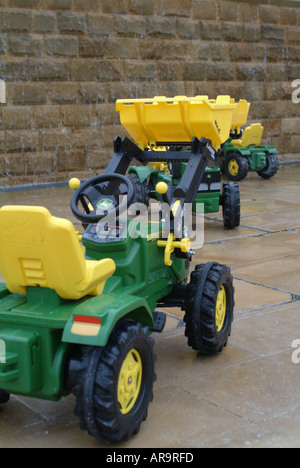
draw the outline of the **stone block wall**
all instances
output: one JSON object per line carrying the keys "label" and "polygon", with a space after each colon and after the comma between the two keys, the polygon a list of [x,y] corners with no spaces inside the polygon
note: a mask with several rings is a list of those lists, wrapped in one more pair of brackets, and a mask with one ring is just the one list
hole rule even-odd
{"label": "stone block wall", "polygon": [[250,122],[259,120],[265,127],[265,141],[278,147],[281,161],[300,160],[300,103],[292,102],[292,95],[300,97],[300,50],[300,2],[296,0],[234,1],[214,0],[0,0],[0,78],[6,82],[6,104],[0,104],[0,186],[65,181],[75,174],[80,177],[90,176],[101,172],[111,157],[114,137],[126,135],[115,109],[115,100],[121,98],[207,94],[213,99],[219,94],[229,94],[236,99],[245,98],[251,102]]}

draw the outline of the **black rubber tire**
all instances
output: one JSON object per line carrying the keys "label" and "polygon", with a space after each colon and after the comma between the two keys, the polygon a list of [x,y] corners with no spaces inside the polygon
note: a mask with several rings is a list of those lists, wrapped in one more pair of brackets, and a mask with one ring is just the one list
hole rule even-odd
{"label": "black rubber tire", "polygon": [[223,211],[224,227],[227,229],[233,229],[241,224],[240,223],[241,210],[239,184],[235,182],[229,182],[223,184],[223,189],[221,197],[221,203]]}
{"label": "black rubber tire", "polygon": [[[237,153],[230,153],[227,157],[225,161],[224,166],[225,173],[229,180],[235,181],[239,181],[245,179],[248,173],[249,169],[249,163],[247,158]],[[238,171],[236,175],[234,175],[230,172],[229,167],[229,163],[234,159],[238,167]]]}
{"label": "black rubber tire", "polygon": [[[103,348],[97,347],[84,347],[76,384],[73,389],[73,393],[76,397],[75,413],[80,419],[80,427],[98,440],[103,442],[112,443],[126,441],[139,431],[141,422],[147,418],[148,406],[153,397],[153,384],[156,378],[154,369],[155,363],[155,356],[153,352],[153,339],[149,337],[149,329],[133,321],[125,320],[120,322],[111,335],[107,346]],[[127,414],[122,414],[118,401],[117,392],[120,371],[122,364],[129,352],[134,348],[138,351],[142,361],[142,382],[137,401],[131,411]]]}
{"label": "black rubber tire", "polygon": [[[226,345],[231,332],[231,328],[234,317],[233,315],[234,303],[234,294],[233,279],[229,267],[213,262],[203,265],[198,265],[195,270],[191,275],[191,280],[187,287],[187,293],[185,307],[185,314],[184,321],[186,325],[185,335],[188,337],[188,345],[197,351],[204,355],[209,355],[217,352],[221,352]],[[226,313],[224,323],[220,331],[218,331],[216,323],[216,308],[218,295],[222,285],[226,292]]]}
{"label": "black rubber tire", "polygon": [[134,173],[130,173],[128,177],[132,182],[135,187],[135,198],[133,202],[134,203],[140,203],[148,207],[149,207],[150,199],[150,192],[148,184],[146,179],[142,184],[140,181],[138,176]]}
{"label": "black rubber tire", "polygon": [[268,154],[266,158],[267,160],[267,164],[265,168],[261,171],[257,172],[259,176],[260,176],[265,179],[267,179],[271,178],[277,174],[279,167],[279,162],[278,158],[276,154]]}
{"label": "black rubber tire", "polygon": [[221,174],[224,174],[222,175],[226,174],[225,165],[226,167],[226,160],[224,159],[220,159],[219,161],[219,165]]}
{"label": "black rubber tire", "polygon": [[8,402],[10,399],[10,394],[9,394],[6,392],[2,390],[0,390],[0,404],[4,404]]}

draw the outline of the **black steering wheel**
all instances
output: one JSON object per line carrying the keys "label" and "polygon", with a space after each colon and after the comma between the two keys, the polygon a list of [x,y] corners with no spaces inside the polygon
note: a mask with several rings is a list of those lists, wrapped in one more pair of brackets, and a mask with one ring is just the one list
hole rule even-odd
{"label": "black steering wheel", "polygon": [[[74,193],[71,200],[71,207],[72,211],[77,218],[84,223],[96,223],[115,210],[117,216],[124,211],[133,203],[135,196],[135,187],[129,178],[119,174],[103,174],[90,179],[83,183]],[[85,212],[80,211],[78,207],[79,201]],[[128,196],[124,200],[120,202],[121,196]]]}

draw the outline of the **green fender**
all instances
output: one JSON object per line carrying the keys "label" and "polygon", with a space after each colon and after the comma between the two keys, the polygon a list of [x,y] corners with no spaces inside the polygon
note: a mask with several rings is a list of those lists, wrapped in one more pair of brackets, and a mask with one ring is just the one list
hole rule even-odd
{"label": "green fender", "polygon": [[133,173],[137,175],[141,183],[142,183],[151,175],[154,170],[153,168],[148,166],[144,167],[132,166],[129,171],[129,174]]}
{"label": "green fender", "polygon": [[[153,327],[153,315],[146,300],[140,297],[127,294],[121,294],[117,295],[111,294],[103,294],[98,297],[92,297],[80,304],[74,307],[72,315],[65,326],[62,338],[63,342],[83,345],[102,346],[106,346],[109,338],[117,322],[123,318],[130,318],[146,326]],[[81,318],[85,316],[100,319],[101,324],[99,328],[95,327],[95,332],[90,336],[88,330],[78,330],[78,327],[74,327],[74,318],[79,316]]]}
{"label": "green fender", "polygon": [[252,155],[250,148],[236,148],[232,146],[232,148],[231,149],[226,151],[226,157],[234,153],[236,154],[240,154],[241,156],[248,157]]}
{"label": "green fender", "polygon": [[265,151],[265,153],[270,154],[277,154],[278,151],[277,150],[274,146],[270,146],[271,145],[267,146],[261,146],[259,147],[261,151]]}
{"label": "green fender", "polygon": [[231,141],[227,141],[222,147],[225,152],[225,156],[221,159],[225,159],[228,156],[233,153],[237,153],[241,155],[246,157],[250,157],[253,153],[258,152],[262,153],[263,152],[267,154],[277,154],[277,149],[273,146],[269,145],[251,146],[245,148],[241,148],[235,147],[231,144]]}

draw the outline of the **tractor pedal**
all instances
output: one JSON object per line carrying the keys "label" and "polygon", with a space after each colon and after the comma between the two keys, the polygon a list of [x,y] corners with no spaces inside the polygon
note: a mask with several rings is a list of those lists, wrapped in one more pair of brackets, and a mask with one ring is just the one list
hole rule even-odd
{"label": "tractor pedal", "polygon": [[158,311],[154,311],[153,313],[154,325],[150,329],[151,332],[155,332],[159,333],[162,332],[165,326],[166,322],[166,315],[164,312]]}

